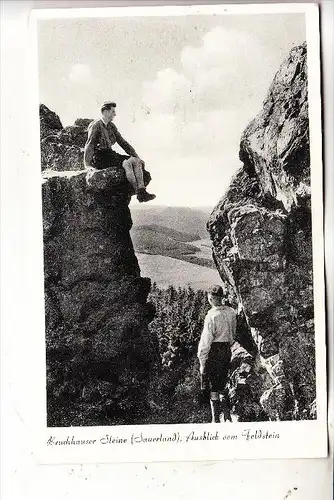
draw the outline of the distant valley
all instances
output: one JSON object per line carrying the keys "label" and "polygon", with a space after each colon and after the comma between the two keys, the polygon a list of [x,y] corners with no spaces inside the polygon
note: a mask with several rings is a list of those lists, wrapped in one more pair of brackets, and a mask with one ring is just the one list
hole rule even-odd
{"label": "distant valley", "polygon": [[137,253],[138,262],[141,270],[141,276],[148,277],[161,288],[166,288],[170,285],[177,287],[186,287],[190,286],[196,290],[205,290],[210,286],[214,284],[219,284],[221,281],[217,270],[176,259],[159,255],[153,255]]}
{"label": "distant valley", "polygon": [[136,252],[153,255],[157,255],[166,256],[196,264],[205,267],[213,268],[215,267],[209,254],[203,253],[201,246],[206,245],[208,249],[210,245],[209,239],[200,241],[198,235],[184,233],[167,228],[165,226],[153,225],[147,225],[134,227],[131,232],[132,239]]}
{"label": "distant valley", "polygon": [[181,207],[153,207],[136,209],[131,207],[133,225],[131,236],[141,269],[143,275],[148,276],[159,285],[164,287],[173,284],[177,286],[192,286],[196,288],[206,288],[212,284],[220,281],[219,276],[211,256],[211,243],[206,230],[206,222],[211,211]]}
{"label": "distant valley", "polygon": [[208,238],[208,234],[206,228],[206,224],[212,210],[212,208],[202,208],[174,207],[152,205],[149,207],[146,206],[142,208],[135,205],[134,206],[130,206],[134,228],[135,227],[146,225],[152,225],[163,226],[179,232],[198,236],[195,239]]}

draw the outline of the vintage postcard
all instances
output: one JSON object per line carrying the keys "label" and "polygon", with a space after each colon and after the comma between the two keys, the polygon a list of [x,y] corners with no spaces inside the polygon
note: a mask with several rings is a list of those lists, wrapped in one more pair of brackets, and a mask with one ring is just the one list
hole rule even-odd
{"label": "vintage postcard", "polygon": [[318,9],[315,4],[261,4],[52,10],[34,10],[31,19],[32,41],[36,57],[36,155],[40,164],[41,196],[40,226],[44,236],[39,255],[43,271],[43,331],[38,333],[45,347],[43,359],[36,360],[40,374],[40,399],[45,402],[37,424],[38,460],[43,463],[62,463],[324,457],[327,453],[326,410],[326,370],[322,214],[322,148]]}

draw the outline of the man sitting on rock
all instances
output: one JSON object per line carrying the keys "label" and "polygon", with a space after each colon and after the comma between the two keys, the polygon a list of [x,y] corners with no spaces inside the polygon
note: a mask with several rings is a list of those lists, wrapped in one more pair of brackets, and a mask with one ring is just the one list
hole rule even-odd
{"label": "man sitting on rock", "polygon": [[[88,128],[88,136],[84,150],[84,164],[86,168],[91,168],[104,169],[109,167],[124,168],[126,177],[133,188],[139,202],[147,202],[153,200],[156,196],[147,192],[145,188],[143,170],[145,164],[139,157],[134,148],[122,137],[114,123],[112,122],[116,114],[116,103],[112,102],[105,102],[101,108],[101,118],[91,122]],[[113,144],[118,143],[129,156],[119,154],[113,150]]]}
{"label": "man sitting on rock", "polygon": [[209,383],[210,393],[210,401],[213,423],[219,423],[222,412],[225,420],[231,421],[230,406],[226,386],[231,357],[231,346],[234,342],[236,331],[236,315],[235,310],[223,303],[226,297],[226,294],[221,286],[214,286],[208,292],[208,300],[211,306],[212,306],[205,318],[203,331],[200,340],[198,348],[198,354],[202,384]]}

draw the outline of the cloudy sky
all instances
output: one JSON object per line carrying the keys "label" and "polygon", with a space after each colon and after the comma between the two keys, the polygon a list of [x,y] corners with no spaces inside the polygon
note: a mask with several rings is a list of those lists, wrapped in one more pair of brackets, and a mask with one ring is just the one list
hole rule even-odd
{"label": "cloudy sky", "polygon": [[140,17],[40,20],[38,32],[40,101],[58,114],[64,126],[72,124],[77,117],[98,118],[100,103],[109,99],[117,102],[117,114],[115,122],[123,136],[133,145],[154,177],[149,189],[157,194],[156,204],[187,206],[214,206],[227,188],[231,177],[240,165],[238,158],[240,135],[249,122],[259,111],[273,77],[291,48],[305,41],[305,23],[303,14],[258,14],[254,15],[196,15],[165,17]]}

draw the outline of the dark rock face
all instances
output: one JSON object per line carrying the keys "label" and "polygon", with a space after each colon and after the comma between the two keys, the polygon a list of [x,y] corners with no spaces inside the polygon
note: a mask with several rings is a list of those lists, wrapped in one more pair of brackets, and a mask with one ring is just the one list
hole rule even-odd
{"label": "dark rock face", "polygon": [[58,136],[53,135],[47,137],[41,141],[41,162],[42,170],[50,170],[59,171],[64,170],[70,167],[71,170],[84,170],[83,157],[83,151],[78,145],[69,145],[63,142],[60,142]]}
{"label": "dark rock face", "polygon": [[72,170],[84,170],[83,159],[83,150],[87,137],[87,128],[92,119],[77,119],[74,125],[63,127],[59,118],[56,114],[48,109],[45,105],[40,104],[40,124],[41,146],[41,162],[42,170],[53,170],[57,171]]}
{"label": "dark rock face", "polygon": [[[142,278],[130,236],[132,223],[129,205],[131,194],[123,172],[110,169],[102,171],[74,171],[71,156],[67,156],[68,148],[78,147],[69,141],[64,149],[64,143],[59,143],[56,158],[50,153],[42,184],[43,202],[44,254],[46,334],[48,426],[105,425],[137,423],[147,412],[147,394],[150,377],[160,363],[157,340],[147,327],[154,317],[154,309],[147,299],[151,284],[149,278]],[[60,130],[58,137],[70,136],[73,130]],[[51,171],[62,162],[62,171]],[[150,177],[148,171],[146,175],[147,183]]]}
{"label": "dark rock face", "polygon": [[299,204],[298,199],[307,197],[310,192],[309,128],[308,123],[307,71],[306,50],[306,44],[292,50],[287,60],[283,63],[270,88],[262,110],[246,129],[241,139],[239,156],[244,165],[245,171],[251,175],[256,174],[264,194],[282,202],[286,210],[290,211],[291,207]]}
{"label": "dark rock face", "polygon": [[315,360],[313,302],[311,213],[309,149],[306,44],[292,50],[287,60],[283,63],[272,84],[262,110],[246,129],[241,139],[240,158],[245,164],[234,177],[227,192],[215,208],[207,225],[213,242],[213,256],[222,279],[229,284],[245,316],[248,330],[256,346],[256,359],[255,370],[263,381],[260,398],[261,405],[270,419],[314,418],[315,380]]}
{"label": "dark rock face", "polygon": [[41,139],[48,136],[58,132],[58,131],[64,129],[58,115],[46,107],[45,105],[41,104],[39,109],[40,127],[40,135]]}

